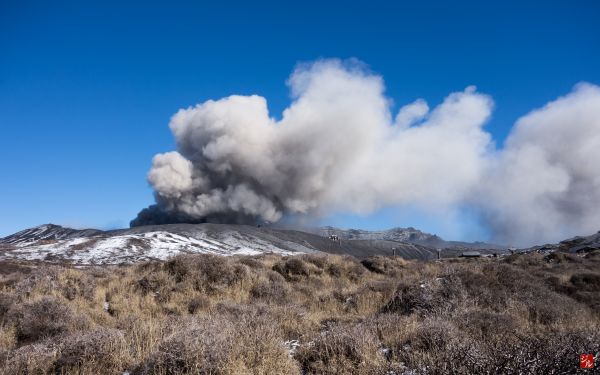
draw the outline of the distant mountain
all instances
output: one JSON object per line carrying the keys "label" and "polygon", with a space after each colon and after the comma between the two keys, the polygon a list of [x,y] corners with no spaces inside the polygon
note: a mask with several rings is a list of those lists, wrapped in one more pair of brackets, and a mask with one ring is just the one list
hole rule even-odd
{"label": "distant mountain", "polygon": [[[464,251],[475,250],[482,254],[508,254],[506,247],[479,242],[473,243],[446,241],[437,236],[420,231],[414,228],[395,228],[387,230],[373,231],[327,227],[300,230],[280,227],[219,224],[174,224],[136,227],[128,229],[105,231],[93,229],[74,229],[51,224],[45,224],[24,230],[0,239],[0,260],[25,260],[55,262],[65,262],[82,265],[91,264],[111,264],[130,263],[148,260],[160,260],[182,253],[205,253],[228,256],[233,255],[251,255],[274,253],[287,255],[319,252],[351,255],[360,258],[376,255],[398,255],[406,259],[430,260],[438,257],[437,249],[442,249],[442,257],[460,256]],[[519,252],[534,252],[548,253],[556,251],[566,251],[574,253],[587,252],[600,249],[600,232],[589,236],[572,238],[556,244],[550,244],[519,250]]]}
{"label": "distant mountain", "polygon": [[565,250],[570,252],[575,253],[587,252],[595,250],[600,250],[600,231],[592,235],[586,236],[579,236],[575,237],[562,241],[558,245],[560,250]]}
{"label": "distant mountain", "polygon": [[437,235],[426,233],[412,227],[404,228],[399,227],[386,230],[372,231],[356,229],[342,229],[329,226],[318,228],[313,230],[313,232],[323,236],[335,235],[344,240],[381,240],[411,243],[433,248],[448,249],[506,249],[506,246],[481,242],[472,242],[474,243],[455,241],[448,241],[444,240]]}
{"label": "distant mountain", "polygon": [[10,245],[16,245],[20,246],[32,244],[41,241],[45,241],[60,240],[72,238],[88,237],[102,233],[102,231],[94,229],[85,229],[81,230],[63,227],[58,225],[50,224],[46,224],[27,229],[21,231],[0,239],[0,243]]}
{"label": "distant mountain", "polygon": [[269,227],[259,227],[243,225],[213,224],[175,224],[138,227],[124,230],[103,231],[90,229],[78,230],[50,224],[25,230],[0,239],[0,259],[33,260],[74,263],[79,264],[108,264],[129,263],[154,259],[164,259],[180,253],[208,253],[220,255],[230,255],[271,253],[286,254],[321,252],[352,255],[358,257],[365,257],[378,254],[390,255],[394,253],[407,259],[432,259],[437,257],[437,251],[433,248],[417,244],[384,239],[354,240],[333,240],[325,236],[297,230]]}
{"label": "distant mountain", "polygon": [[519,252],[535,252],[547,254],[557,251],[576,253],[585,253],[596,250],[600,250],[600,230],[596,233],[588,236],[579,236],[564,240],[558,243],[541,245],[519,250]]}

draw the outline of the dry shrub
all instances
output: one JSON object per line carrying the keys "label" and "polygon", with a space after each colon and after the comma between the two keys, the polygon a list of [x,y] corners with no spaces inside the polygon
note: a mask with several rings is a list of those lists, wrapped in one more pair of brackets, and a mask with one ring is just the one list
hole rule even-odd
{"label": "dry shrub", "polygon": [[15,306],[7,313],[7,319],[10,323],[15,325],[17,332],[17,337],[20,342],[29,342],[61,334],[73,332],[89,328],[91,324],[87,316],[77,313],[63,300],[47,296],[34,301]]}
{"label": "dry shrub", "polygon": [[147,317],[140,319],[140,316],[130,315],[119,319],[117,326],[124,334],[132,357],[138,362],[157,349],[159,345],[165,337],[172,333],[175,328],[179,329],[178,325],[174,323],[174,318],[170,317],[151,318]]}
{"label": "dry shrub", "polygon": [[569,253],[559,252],[558,251],[550,254],[545,257],[545,258],[548,262],[559,263],[559,264],[564,263],[581,263],[582,259],[575,255]]}
{"label": "dry shrub", "polygon": [[44,343],[36,343],[38,344],[27,345],[12,351],[4,353],[0,359],[2,374],[10,375],[15,374],[42,375],[50,373],[53,368],[58,351],[56,347],[53,347]]}
{"label": "dry shrub", "polygon": [[355,283],[361,281],[367,271],[363,265],[359,261],[352,257],[348,256],[329,256],[329,264],[325,267],[325,272],[332,277],[338,279],[343,279]]}
{"label": "dry shrub", "polygon": [[527,299],[523,302],[527,307],[529,315],[529,321],[542,325],[561,324],[573,319],[579,315],[578,306],[573,306],[572,300],[556,294],[547,292],[546,290],[539,290],[537,295],[532,295],[531,298]]}
{"label": "dry shrub", "polygon": [[321,270],[325,269],[328,263],[328,258],[326,255],[308,254],[307,254],[302,256],[302,260],[312,264]]}
{"label": "dry shrub", "polygon": [[476,339],[482,340],[489,339],[498,339],[494,336],[501,336],[510,335],[518,328],[518,324],[512,316],[507,314],[493,312],[482,310],[472,310],[464,313],[455,318],[455,325],[459,327],[462,331],[466,332]]}
{"label": "dry shrub", "polygon": [[59,289],[63,297],[69,300],[73,300],[78,297],[81,297],[90,300],[92,300],[94,296],[95,286],[95,280],[87,274],[80,271],[72,270],[66,270],[58,275]]}
{"label": "dry shrub", "polygon": [[309,276],[310,271],[308,266],[303,260],[296,257],[292,257],[280,262],[279,262],[274,265],[272,269],[277,272],[290,281],[298,281],[302,279],[301,277],[305,277]]}
{"label": "dry shrub", "polygon": [[600,316],[600,293],[597,292],[600,290],[600,274],[586,272],[573,274],[565,281],[565,276],[549,276],[544,280],[551,290],[565,295],[589,307],[596,315]]}
{"label": "dry shrub", "polygon": [[14,288],[15,294],[22,298],[24,298],[36,295],[44,295],[51,294],[59,290],[58,280],[61,269],[55,266],[49,265],[51,266],[39,267],[15,284]]}
{"label": "dry shrub", "polygon": [[538,266],[544,263],[544,255],[537,253],[531,253],[529,254],[514,254],[509,256],[505,258],[505,262],[513,265],[517,265],[526,268],[530,266]]}
{"label": "dry shrub", "polygon": [[264,264],[254,257],[248,256],[244,256],[239,259],[239,263],[243,264],[247,266],[252,269],[260,269],[265,268]]}
{"label": "dry shrub", "polygon": [[171,293],[174,289],[176,284],[169,274],[160,270],[156,271],[145,275],[136,281],[135,286],[143,295],[152,294],[162,301],[168,301],[170,297]]}
{"label": "dry shrub", "polygon": [[[515,374],[570,374],[577,373],[579,354],[584,353],[598,353],[600,347],[597,333],[572,332],[568,333],[554,332],[541,335],[524,335],[514,334],[513,338],[495,342],[467,341],[463,340],[453,332],[448,339],[447,331],[439,331],[449,340],[442,345],[443,349],[433,350],[416,350],[410,349],[409,353],[402,358],[418,374],[494,374],[498,373]],[[439,340],[435,340],[438,345],[443,343]]]}
{"label": "dry shrub", "polygon": [[188,306],[188,311],[190,314],[194,314],[199,311],[202,311],[207,309],[211,306],[211,302],[209,298],[203,295],[199,295],[194,297],[189,301]]}
{"label": "dry shrub", "polygon": [[251,309],[239,320],[235,321],[236,334],[231,338],[236,344],[233,348],[229,358],[229,364],[225,373],[238,374],[300,374],[297,363],[292,359],[283,343],[285,338],[279,325],[273,324],[274,320],[270,310],[264,310],[260,309]]}
{"label": "dry shrub", "polygon": [[286,284],[281,282],[273,282],[261,281],[255,285],[251,288],[250,293],[251,297],[256,300],[260,300],[269,303],[275,303],[282,304],[288,302],[289,292],[288,288]]}
{"label": "dry shrub", "polygon": [[16,335],[16,328],[13,326],[6,326],[2,325],[0,328],[0,350],[8,350],[12,349],[16,346],[17,342]]}
{"label": "dry shrub", "polygon": [[527,335],[516,334],[514,340],[508,340],[500,341],[488,354],[484,363],[488,369],[503,369],[506,373],[557,374],[575,374],[579,365],[579,355],[585,353],[600,353],[600,335],[598,331],[580,330],[573,330],[569,332],[560,331]]}
{"label": "dry shrub", "polygon": [[402,257],[398,257],[373,256],[361,261],[362,265],[370,271],[375,273],[384,274],[392,276],[397,276],[406,265],[407,263]]}
{"label": "dry shrub", "polygon": [[164,269],[171,275],[172,275],[177,283],[189,283],[195,290],[210,293],[216,293],[222,291],[226,288],[242,281],[247,277],[248,273],[247,266],[238,263],[236,264],[230,259],[220,256],[202,254],[193,256],[187,255],[182,255],[172,258],[164,264]]}
{"label": "dry shrub", "polygon": [[395,312],[406,316],[415,313],[424,315],[436,313],[439,314],[446,312],[453,308],[459,293],[456,289],[452,288],[452,284],[443,280],[432,280],[408,285],[403,283],[399,285],[393,298],[382,308],[382,312],[387,313]]}
{"label": "dry shrub", "polygon": [[295,356],[299,362],[304,374],[372,374],[381,373],[387,366],[386,360],[381,350],[377,337],[363,325],[334,325],[329,330],[324,332],[309,343],[300,346]]}
{"label": "dry shrub", "polygon": [[397,289],[397,285],[395,282],[385,281],[374,281],[358,289],[357,291],[346,297],[344,301],[339,301],[345,303],[346,309],[353,309],[358,313],[365,315],[369,315],[382,309],[393,297]]}
{"label": "dry shrub", "polygon": [[489,259],[407,262],[397,257],[371,257],[364,264],[349,256],[309,254],[290,258],[271,254],[258,257],[219,257],[207,255],[184,255],[165,262],[150,262],[133,266],[75,269],[43,265],[10,271],[11,283],[3,284],[0,294],[0,367],[6,374],[25,373],[116,373],[137,368],[136,373],[277,374],[309,373],[332,374],[421,374],[573,373],[577,367],[577,353],[598,353],[600,325],[600,293],[597,260],[560,254],[545,259],[538,254]]}
{"label": "dry shrub", "polygon": [[271,270],[267,270],[265,271],[267,279],[271,282],[276,283],[285,283],[286,279],[279,273]]}
{"label": "dry shrub", "polygon": [[0,319],[3,319],[6,314],[12,307],[14,305],[17,303],[18,299],[16,295],[7,293],[0,293]]}
{"label": "dry shrub", "polygon": [[130,361],[128,349],[124,336],[122,332],[114,329],[101,328],[90,332],[73,334],[60,338],[58,345],[59,349],[59,353],[54,365],[54,371],[58,373],[78,373],[85,372],[90,374],[97,373],[121,373],[127,369]]}
{"label": "dry shrub", "polygon": [[443,279],[447,287],[453,290],[452,294],[457,295],[464,292],[471,300],[476,300],[478,304],[485,306],[503,306],[506,301],[506,297],[521,286],[512,285],[514,278],[518,278],[522,275],[517,275],[512,267],[506,266],[499,268],[495,265],[492,267],[485,266],[479,273],[462,267],[455,270],[448,275],[444,275]]}
{"label": "dry shrub", "polygon": [[201,320],[203,321],[186,322],[187,327],[183,327],[164,339],[156,352],[151,354],[134,372],[134,374],[193,374],[197,373],[216,374],[219,369],[225,365],[228,346],[229,332],[232,328],[229,322]]}
{"label": "dry shrub", "polygon": [[285,340],[295,340],[299,339],[303,336],[316,332],[320,327],[319,322],[306,318],[309,316],[309,312],[306,307],[295,305],[285,304],[287,305],[274,305],[270,306],[268,311],[272,321],[276,323],[279,327]]}
{"label": "dry shrub", "polygon": [[19,296],[26,297],[37,295],[59,295],[69,300],[73,300],[78,297],[81,297],[90,300],[94,297],[95,286],[95,281],[92,276],[80,270],[62,268],[55,266],[46,266],[37,269],[25,278],[19,281],[15,286],[15,290]]}
{"label": "dry shrub", "polygon": [[575,287],[581,290],[588,291],[596,291],[600,290],[600,274],[594,273],[578,273],[571,276],[570,281],[573,285]]}
{"label": "dry shrub", "polygon": [[458,330],[451,322],[441,319],[429,319],[424,321],[409,339],[406,344],[410,346],[409,351],[424,351],[432,353],[445,350],[447,346],[453,344],[454,337],[458,336]]}
{"label": "dry shrub", "polygon": [[340,278],[341,277],[343,273],[343,269],[341,266],[341,265],[334,263],[327,265],[326,271],[329,275],[336,278]]}
{"label": "dry shrub", "polygon": [[585,255],[585,259],[593,261],[600,261],[600,249],[596,249],[589,252]]}
{"label": "dry shrub", "polygon": [[52,341],[48,340],[33,344],[23,346],[17,349],[5,352],[0,358],[2,373],[7,374],[47,374],[51,373],[64,374],[76,373],[81,374],[122,373],[129,364],[128,349],[122,333],[118,330],[102,328],[91,332],[79,333],[56,337]]}
{"label": "dry shrub", "polygon": [[152,354],[136,369],[135,373],[142,374],[239,374],[289,374],[298,373],[297,367],[287,353],[283,345],[283,339],[275,326],[265,317],[247,310],[247,316],[239,320],[229,319],[223,316],[211,316],[193,320],[186,320],[181,322],[181,330],[177,330],[163,341],[156,352]]}
{"label": "dry shrub", "polygon": [[512,294],[517,293],[517,294],[522,293],[526,290],[535,289],[541,286],[539,282],[533,274],[529,270],[512,265],[504,264],[495,264],[487,265],[482,269],[482,274],[485,279],[489,280],[489,286],[492,292],[497,288]]}
{"label": "dry shrub", "polygon": [[386,356],[389,360],[394,352],[398,352],[405,344],[410,336],[419,325],[423,323],[423,319],[415,315],[411,316],[404,316],[393,313],[388,314],[378,314],[365,320],[363,324],[376,334],[381,343],[382,350],[386,351]]}
{"label": "dry shrub", "polygon": [[404,341],[397,342],[391,349],[390,358],[405,364],[413,374],[469,374],[492,373],[497,372],[484,372],[477,369],[469,368],[472,360],[481,360],[481,352],[476,342],[465,338],[457,328],[457,327],[447,320],[435,318],[422,321],[414,330],[408,333]]}

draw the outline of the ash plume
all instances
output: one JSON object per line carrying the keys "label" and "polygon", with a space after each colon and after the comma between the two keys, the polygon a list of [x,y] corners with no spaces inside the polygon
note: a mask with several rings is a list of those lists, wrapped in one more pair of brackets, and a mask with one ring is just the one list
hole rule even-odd
{"label": "ash plume", "polygon": [[360,63],[324,60],[298,66],[287,81],[294,99],[279,121],[270,116],[266,100],[259,96],[232,96],[180,110],[171,118],[170,127],[177,144],[177,150],[154,156],[148,180],[155,192],[156,204],[141,211],[131,226],[179,222],[230,222],[239,223],[276,222],[286,215],[313,217],[333,212],[369,213],[382,207],[408,205],[441,214],[466,206],[473,207],[496,240],[519,244],[553,240],[598,229],[600,216],[594,208],[600,207],[600,177],[597,168],[600,160],[600,88],[589,84],[580,84],[569,94],[518,120],[503,149],[497,149],[484,126],[493,109],[493,100],[472,87],[449,95],[432,110],[422,98],[403,107],[394,115],[391,102],[385,95],[382,78],[366,70]]}
{"label": "ash plume", "polygon": [[502,241],[528,245],[543,242],[555,242],[570,236],[594,233],[600,229],[600,87],[585,83],[577,85],[571,93],[531,112],[517,121],[505,143],[505,147],[491,156],[485,173],[482,177],[477,202],[483,213],[483,218],[493,231],[494,236]]}

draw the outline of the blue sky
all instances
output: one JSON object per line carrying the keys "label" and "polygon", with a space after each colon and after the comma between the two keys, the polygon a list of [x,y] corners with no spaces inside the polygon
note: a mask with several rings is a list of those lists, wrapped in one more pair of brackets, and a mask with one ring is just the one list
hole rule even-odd
{"label": "blue sky", "polygon": [[[495,98],[495,111],[487,129],[500,146],[516,118],[571,90],[580,80],[600,84],[600,3],[593,1],[501,1],[344,2],[310,1],[271,4],[266,2],[115,2],[40,2],[4,0],[0,4],[0,235],[48,222],[79,227],[121,228],[154,199],[145,177],[154,154],[174,149],[174,142],[167,125],[170,117],[180,108],[232,94],[258,94],[267,98],[272,115],[278,118],[291,99],[285,81],[298,62],[332,57],[361,59],[384,78],[388,95],[397,107],[422,97],[433,106],[450,93],[472,85]],[[433,220],[423,213],[387,208],[366,218],[339,214],[323,220],[324,224],[376,228],[409,225],[457,239],[475,239],[484,236],[466,212],[458,223]]]}

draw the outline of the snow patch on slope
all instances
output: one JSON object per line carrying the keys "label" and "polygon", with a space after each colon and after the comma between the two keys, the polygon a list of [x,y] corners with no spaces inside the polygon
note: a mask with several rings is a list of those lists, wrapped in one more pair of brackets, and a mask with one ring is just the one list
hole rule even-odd
{"label": "snow patch on slope", "polygon": [[301,253],[285,250],[255,238],[247,238],[239,233],[233,232],[222,235],[218,238],[211,238],[205,233],[199,238],[191,237],[163,231],[153,231],[144,233],[110,236],[102,235],[60,240],[49,240],[17,243],[15,249],[0,254],[0,259],[40,260],[49,261],[65,261],[77,264],[109,264],[130,263],[148,260],[163,260],[182,253],[200,253],[226,256],[239,255],[256,255],[264,253],[276,253],[284,255],[289,255]]}

